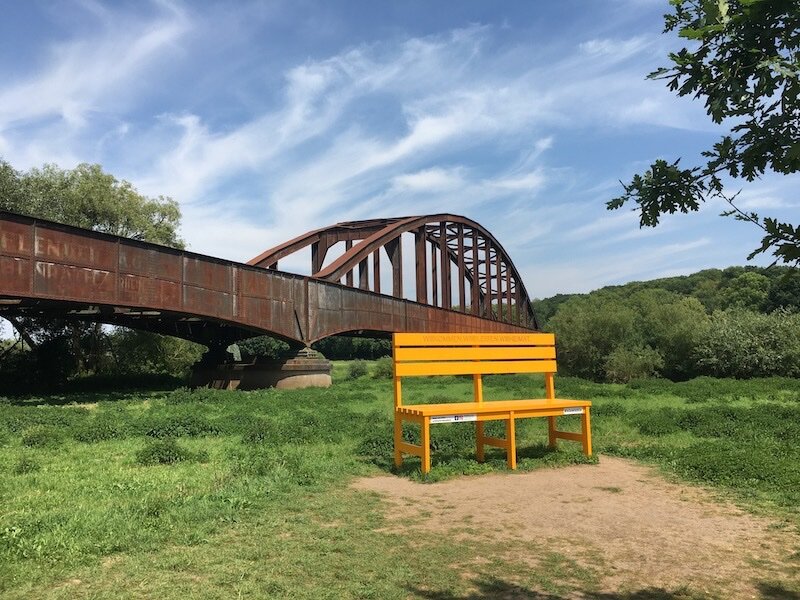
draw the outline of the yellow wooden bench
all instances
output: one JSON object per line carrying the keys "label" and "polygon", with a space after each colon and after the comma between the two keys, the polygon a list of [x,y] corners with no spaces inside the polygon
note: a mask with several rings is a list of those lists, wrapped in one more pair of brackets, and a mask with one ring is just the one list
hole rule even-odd
{"label": "yellow wooden bench", "polygon": [[[430,425],[439,423],[476,422],[477,460],[484,461],[484,445],[506,448],[508,468],[516,469],[515,419],[541,417],[548,417],[549,445],[555,448],[558,438],[581,442],[585,455],[591,456],[590,401],[555,399],[554,374],[556,370],[555,337],[551,333],[499,334],[395,333],[393,338],[394,392],[395,417],[394,424],[394,463],[401,467],[404,453],[419,456],[422,462],[422,473],[430,472]],[[473,375],[474,400],[470,402],[404,405],[402,401],[402,377],[433,375]],[[545,398],[518,400],[483,401],[482,374],[545,373]],[[556,416],[581,415],[583,430],[579,433],[556,431]],[[421,446],[408,443],[402,440],[402,425],[405,420],[421,425]],[[484,421],[506,420],[506,438],[484,436]]]}

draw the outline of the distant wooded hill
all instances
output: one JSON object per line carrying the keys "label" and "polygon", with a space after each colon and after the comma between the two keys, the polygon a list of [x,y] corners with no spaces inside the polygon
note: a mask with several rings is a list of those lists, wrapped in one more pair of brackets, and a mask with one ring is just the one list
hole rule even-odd
{"label": "distant wooded hill", "polygon": [[628,381],[633,378],[661,376],[676,380],[702,375],[742,378],[764,376],[800,377],[800,270],[787,267],[731,267],[723,270],[709,269],[690,275],[605,287],[587,294],[559,295],[532,302],[544,329],[557,333],[559,362],[565,372],[599,381]]}
{"label": "distant wooded hill", "polygon": [[555,314],[559,306],[571,298],[596,294],[616,294],[624,298],[640,291],[657,289],[697,298],[709,313],[715,310],[738,307],[768,314],[779,308],[800,310],[800,269],[776,266],[771,268],[734,266],[724,269],[706,269],[690,275],[631,282],[623,285],[604,287],[585,294],[559,294],[543,299],[534,299],[532,303],[538,319],[544,324]]}

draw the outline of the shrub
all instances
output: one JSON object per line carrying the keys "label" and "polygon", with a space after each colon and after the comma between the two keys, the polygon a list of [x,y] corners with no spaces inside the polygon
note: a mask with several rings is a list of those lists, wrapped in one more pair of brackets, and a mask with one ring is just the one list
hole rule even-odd
{"label": "shrub", "polygon": [[657,374],[664,364],[663,357],[659,352],[648,346],[638,346],[628,347],[618,346],[609,356],[605,363],[606,378],[611,382],[626,383],[634,379],[651,377]]}
{"label": "shrub", "polygon": [[359,378],[368,375],[368,370],[367,361],[360,359],[358,359],[351,362],[348,366],[347,374],[347,378],[351,380]]}
{"label": "shrub", "polygon": [[137,452],[136,456],[136,460],[140,465],[149,466],[163,464],[173,464],[184,461],[195,462],[205,462],[209,459],[207,451],[194,452],[182,446],[173,438],[164,438],[148,441],[144,448]]}
{"label": "shrub", "polygon": [[284,356],[291,350],[287,343],[275,338],[268,336],[258,336],[237,342],[243,360],[248,361],[258,358],[269,360],[276,360]]}
{"label": "shrub", "polygon": [[119,368],[123,374],[149,374],[168,375],[178,377],[185,377],[188,373],[191,366],[200,359],[205,349],[202,345],[175,337],[160,335],[148,332],[119,328],[112,333],[109,338],[114,350]]}
{"label": "shrub", "polygon": [[712,316],[711,325],[699,341],[695,352],[698,363],[705,372],[718,377],[750,378],[777,375],[792,377],[800,376],[800,314],[779,310],[767,315],[745,310],[716,311]]}
{"label": "shrub", "polygon": [[373,360],[383,356],[391,355],[391,341],[387,339],[368,338],[362,337],[333,336],[315,343],[312,347],[331,360],[343,360],[362,359]]}
{"label": "shrub", "polygon": [[393,361],[391,357],[382,357],[377,359],[374,364],[373,377],[377,379],[391,379],[394,375]]}
{"label": "shrub", "polygon": [[46,426],[38,426],[25,431],[22,436],[22,444],[28,447],[39,448],[55,448],[59,446],[63,443],[64,437],[62,432],[54,427]]}
{"label": "shrub", "polygon": [[219,429],[204,417],[193,413],[186,412],[182,414],[150,415],[145,421],[144,434],[150,437],[157,438],[184,437],[197,437],[207,435],[215,435],[219,433]]}
{"label": "shrub", "polygon": [[604,293],[585,297],[575,297],[563,303],[549,323],[557,338],[559,367],[569,374],[587,378],[601,382],[605,376],[604,362],[614,349],[621,345],[629,345],[637,337],[637,313],[617,296],[609,293]]}
{"label": "shrub", "polygon": [[85,443],[92,443],[114,439],[121,439],[125,437],[129,434],[129,426],[122,415],[114,415],[105,413],[101,413],[90,420],[84,420],[73,428],[73,437],[78,441]]}

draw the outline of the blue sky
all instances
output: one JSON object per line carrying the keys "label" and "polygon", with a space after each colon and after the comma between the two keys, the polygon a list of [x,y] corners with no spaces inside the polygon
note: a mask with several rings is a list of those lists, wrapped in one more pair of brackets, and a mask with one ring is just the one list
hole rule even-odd
{"label": "blue sky", "polygon": [[[160,1],[5,2],[0,23],[0,156],[21,170],[51,162],[63,167],[94,161],[148,195],[169,195],[180,203],[184,214],[182,233],[192,250],[244,261],[271,246],[310,229],[343,220],[444,212],[467,215],[488,227],[508,250],[533,297],[590,290],[605,285],[741,264],[760,238],[755,227],[718,217],[722,205],[708,205],[697,215],[669,217],[656,229],[640,230],[634,212],[605,210],[605,201],[621,193],[620,183],[658,157],[693,162],[724,131],[709,122],[699,101],[677,98],[644,75],[665,63],[667,52],[680,46],[677,38],[660,33],[667,0],[456,2],[340,2],[282,1],[213,3]],[[798,178],[769,177],[743,186],[742,207],[796,220]],[[310,261],[301,257],[280,267],[303,272]]]}

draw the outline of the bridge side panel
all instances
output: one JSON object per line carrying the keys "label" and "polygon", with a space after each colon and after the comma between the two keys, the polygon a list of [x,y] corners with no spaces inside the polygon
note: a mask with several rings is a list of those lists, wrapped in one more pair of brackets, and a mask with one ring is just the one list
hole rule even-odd
{"label": "bridge side panel", "polygon": [[81,235],[34,226],[34,253],[33,294],[66,300],[81,301],[88,297],[95,303],[106,303],[115,301],[117,289],[116,275],[117,259],[117,244],[106,240],[94,239]]}
{"label": "bridge side panel", "polygon": [[183,308],[182,295],[182,256],[180,252],[162,248],[156,249],[144,248],[121,242],[119,248],[119,300],[126,305],[135,305],[140,304],[146,307],[158,307],[166,310],[179,311]]}
{"label": "bridge side panel", "polygon": [[307,334],[305,330],[306,311],[304,279],[285,275],[274,271],[267,271],[238,267],[239,294],[238,303],[238,320],[250,326],[268,330],[288,338],[302,340]]}
{"label": "bridge side panel", "polygon": [[185,256],[183,260],[183,307],[190,312],[209,315],[219,318],[229,320],[233,318],[234,312],[232,269],[231,265],[202,260],[198,258]]}
{"label": "bridge side panel", "polygon": [[0,278],[4,287],[12,293],[23,294],[31,294],[33,290],[33,272],[31,258],[33,254],[33,240],[31,227],[13,222],[0,221]]}

